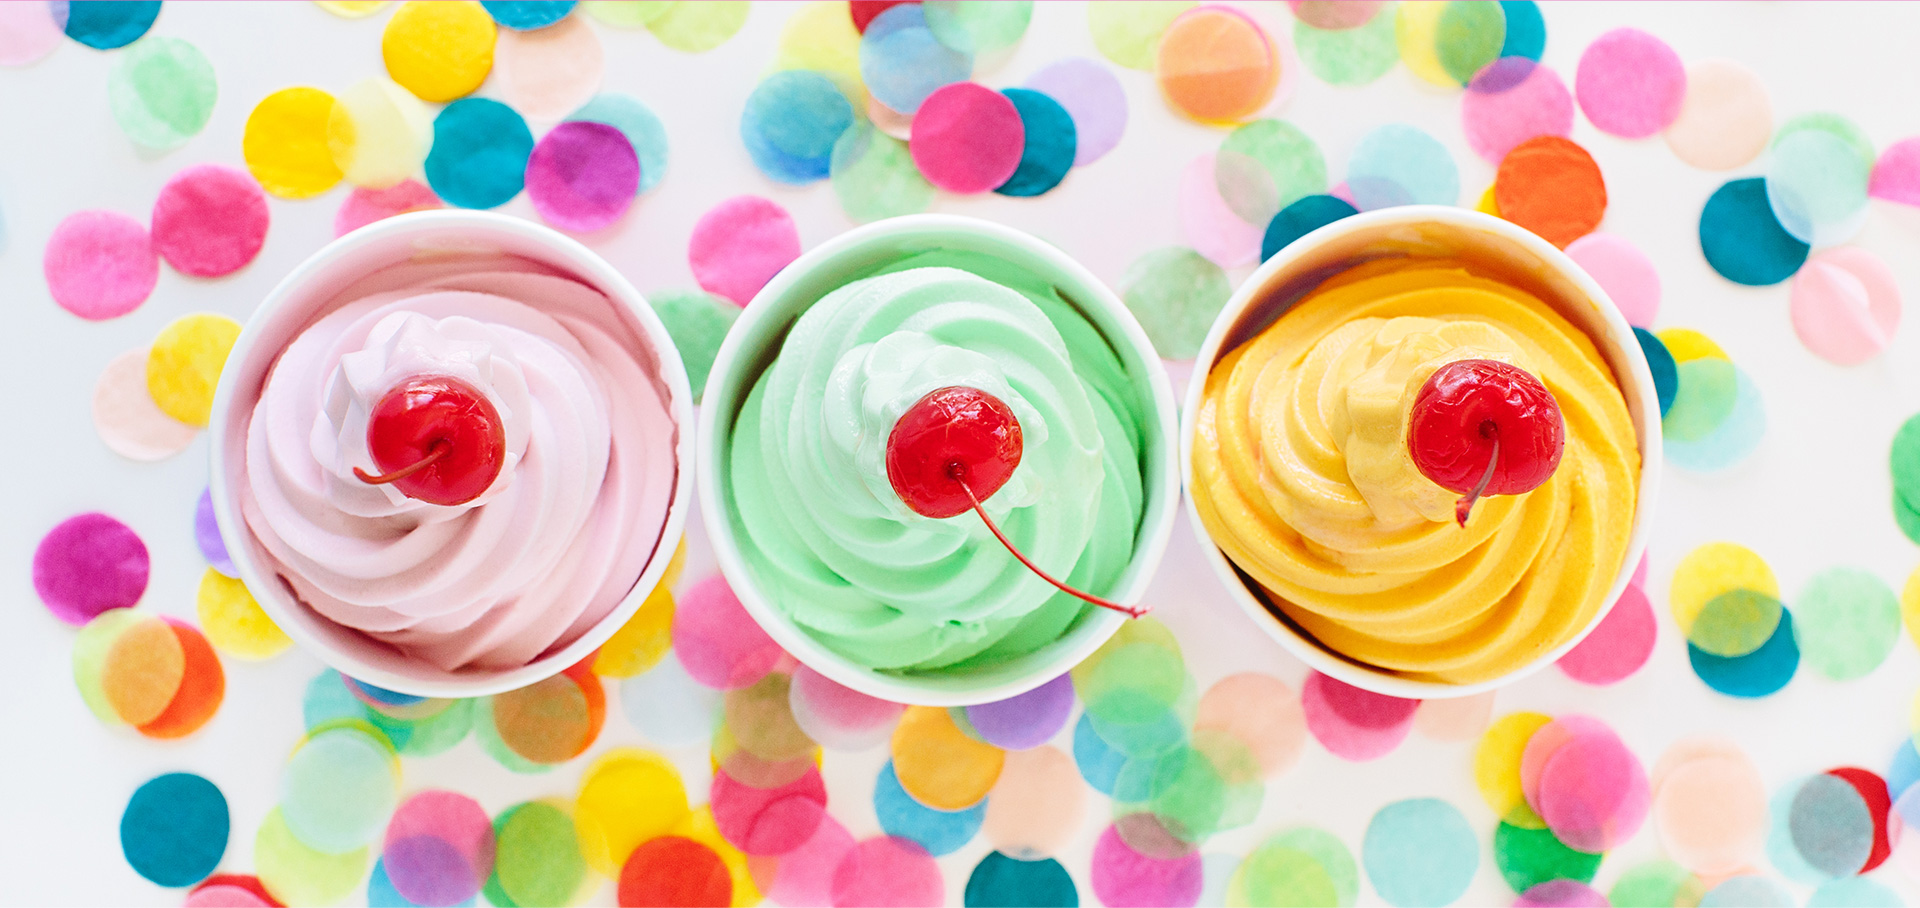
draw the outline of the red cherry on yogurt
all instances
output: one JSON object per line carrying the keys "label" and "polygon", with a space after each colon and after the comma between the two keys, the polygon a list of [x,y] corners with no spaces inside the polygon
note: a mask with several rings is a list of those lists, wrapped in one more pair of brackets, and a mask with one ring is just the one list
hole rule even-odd
{"label": "red cherry on yogurt", "polygon": [[1456,518],[1463,527],[1474,503],[1483,495],[1520,494],[1541,486],[1551,477],[1563,456],[1565,436],[1564,420],[1555,397],[1534,375],[1519,367],[1495,360],[1468,359],[1450,363],[1436,370],[1421,387],[1411,409],[1407,447],[1415,465],[1431,482],[1463,496],[1456,505]]}
{"label": "red cherry on yogurt", "polygon": [[497,410],[484,394],[462,381],[442,376],[414,378],[393,388],[378,401],[370,414],[366,440],[375,465],[383,474],[375,476],[355,466],[354,475],[362,481],[372,484],[392,483],[406,496],[437,505],[452,506],[472,502],[492,485],[502,469],[505,457],[505,434]]}

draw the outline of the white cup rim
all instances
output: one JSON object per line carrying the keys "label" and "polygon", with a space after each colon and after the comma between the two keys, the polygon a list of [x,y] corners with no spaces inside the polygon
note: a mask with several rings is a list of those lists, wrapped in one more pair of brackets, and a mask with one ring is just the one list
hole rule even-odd
{"label": "white cup rim", "polygon": [[902,237],[971,235],[1016,248],[1072,280],[1075,300],[1103,317],[1103,328],[1118,331],[1113,340],[1138,359],[1150,397],[1151,417],[1160,428],[1147,427],[1160,455],[1146,463],[1144,510],[1131,561],[1111,594],[1121,601],[1135,601],[1145,593],[1170,539],[1179,496],[1178,421],[1170,382],[1163,364],[1137,320],[1108,286],[1059,249],[1024,232],[996,223],[958,215],[920,214],[887,219],[852,229],[812,248],[782,270],[748,303],[718,351],[704,397],[697,449],[702,480],[698,485],[701,507],[720,569],[746,610],[769,635],[800,662],[832,680],[867,695],[895,702],[951,707],[993,702],[1021,694],[1060,676],[1092,654],[1128,619],[1116,612],[1097,608],[1082,621],[1091,630],[1071,636],[1073,645],[1052,644],[1056,649],[1018,676],[997,683],[968,686],[876,671],[837,654],[786,617],[761,591],[740,550],[723,493],[722,426],[731,434],[732,414],[719,413],[743,371],[758,362],[766,347],[747,345],[771,323],[784,324],[808,306],[782,305],[778,301],[819,268],[835,266],[843,256]]}
{"label": "white cup rim", "polygon": [[[420,697],[467,698],[490,695],[524,687],[554,675],[586,658],[631,619],[664,575],[682,538],[692,500],[694,421],[690,386],[682,360],[664,325],[647,301],[618,270],[580,242],[543,225],[493,211],[446,209],[401,214],[369,224],[331,241],[289,272],[258,304],[231,350],[215,391],[211,422],[211,495],[217,524],[241,579],[271,619],[299,645],[345,675],[400,693]],[[345,257],[375,244],[396,244],[429,231],[503,234],[549,253],[542,263],[565,270],[605,293],[617,308],[634,319],[657,359],[668,393],[667,407],[678,428],[674,451],[676,477],[660,540],[632,590],[600,621],[562,649],[514,669],[487,672],[435,673],[439,677],[411,677],[371,663],[341,647],[316,627],[326,619],[293,599],[277,580],[275,571],[256,561],[253,540],[229,486],[237,474],[228,461],[228,435],[245,427],[253,402],[235,400],[240,384],[256,385],[263,375],[243,376],[244,366],[259,355],[265,336],[295,301],[305,301],[301,289]],[[277,352],[262,361],[261,373],[277,360]],[[400,255],[379,268],[405,261]]]}
{"label": "white cup rim", "polygon": [[[1268,290],[1285,271],[1318,248],[1356,233],[1388,227],[1434,224],[1487,233],[1518,245],[1575,285],[1593,304],[1611,337],[1594,339],[1630,401],[1656,402],[1657,395],[1646,359],[1630,324],[1598,283],[1561,250],[1521,226],[1480,212],[1452,206],[1419,205],[1391,207],[1359,213],[1320,227],[1278,251],[1242,283],[1216,318],[1196,358],[1182,409],[1181,444],[1184,488],[1192,489],[1194,437],[1207,376],[1242,317],[1268,301]],[[1341,658],[1273,616],[1259,596],[1253,592],[1208,533],[1190,491],[1186,496],[1186,513],[1207,560],[1242,610],[1285,649],[1315,670],[1350,685],[1381,694],[1410,699],[1440,699],[1471,696],[1499,688],[1531,675],[1556,661],[1590,635],[1617,603],[1646,551],[1663,463],[1660,415],[1657,402],[1632,412],[1642,458],[1633,526],[1622,565],[1601,607],[1577,634],[1519,668],[1496,678],[1471,684],[1449,684],[1411,679]],[[1607,354],[1609,346],[1623,352],[1624,363]]]}

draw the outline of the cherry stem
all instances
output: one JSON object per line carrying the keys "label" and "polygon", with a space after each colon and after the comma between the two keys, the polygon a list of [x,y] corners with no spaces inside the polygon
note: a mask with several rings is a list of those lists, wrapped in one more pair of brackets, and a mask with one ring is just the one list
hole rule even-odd
{"label": "cherry stem", "polygon": [[1054,578],[1035,565],[1016,548],[984,510],[981,502],[963,477],[965,470],[962,465],[956,463],[949,466],[948,474],[966,493],[974,510],[997,539],[1017,560],[1036,575],[1061,591],[1089,603],[1126,614],[1132,618],[1143,617],[1151,608],[1120,604],[1079,590]]}
{"label": "cherry stem", "polygon": [[1499,461],[1500,443],[1497,426],[1490,424],[1485,433],[1491,436],[1493,444],[1488,464],[1482,476],[1470,493],[1458,500],[1456,504],[1456,517],[1460,526],[1465,527],[1472,508],[1490,484]]}
{"label": "cherry stem", "polygon": [[451,452],[452,444],[446,439],[442,438],[435,441],[429,448],[429,453],[409,466],[382,475],[372,475],[357,466],[353,468],[354,475],[363,482],[370,484],[388,484],[407,477],[442,459]]}

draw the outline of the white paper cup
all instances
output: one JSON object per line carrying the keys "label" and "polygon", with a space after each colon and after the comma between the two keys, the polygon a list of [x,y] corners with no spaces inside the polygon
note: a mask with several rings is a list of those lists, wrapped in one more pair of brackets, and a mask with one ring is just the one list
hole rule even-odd
{"label": "white paper cup", "polygon": [[[484,211],[440,210],[399,215],[373,223],[332,242],[292,271],[261,301],[230,353],[216,390],[212,415],[212,500],[221,534],[244,583],[266,612],[292,639],[344,674],[399,693],[430,697],[477,697],[522,687],[555,674],[586,657],[629,620],[662,577],[682,537],[692,497],[693,410],[686,371],[665,326],[634,287],[608,263],[575,240],[524,219]],[[509,670],[449,672],[408,656],[355,630],[338,625],[295,600],[278,579],[275,565],[244,522],[233,486],[245,459],[245,428],[268,372],[286,345],[318,317],[341,291],[372,272],[403,262],[493,256],[504,252],[555,268],[603,292],[638,335],[650,345],[669,396],[667,407],[678,428],[675,449],[676,480],[659,543],[630,593],[610,613],[570,645],[526,665]]]}
{"label": "white paper cup", "polygon": [[786,617],[746,563],[733,528],[728,464],[734,423],[746,395],[773,360],[793,322],[817,300],[865,272],[914,254],[940,249],[984,253],[1031,272],[1056,286],[1112,343],[1133,384],[1146,419],[1143,470],[1145,505],[1130,564],[1110,589],[1090,591],[1128,603],[1144,594],[1171,533],[1179,495],[1175,412],[1169,379],[1142,328],[1110,289],[1058,249],[1018,230],[985,221],[949,215],[918,215],[885,220],[849,231],[807,252],[774,277],[747,306],[719,349],[703,402],[698,449],[700,499],[720,567],[744,607],[775,641],[808,667],[854,690],[895,702],[947,706],[993,702],[1026,692],[1068,671],[1104,643],[1128,618],[1114,611],[1093,607],[1055,642],[1028,655],[996,665],[951,672],[902,673],[874,670],[840,655]]}
{"label": "white paper cup", "polygon": [[1529,663],[1501,677],[1474,684],[1450,684],[1412,679],[1351,659],[1328,648],[1273,611],[1212,540],[1188,494],[1187,511],[1205,553],[1219,578],[1250,619],[1311,668],[1356,687],[1396,697],[1427,699],[1469,696],[1505,685],[1554,662],[1584,639],[1612,610],[1645,551],[1663,461],[1660,412],[1650,370],[1631,327],[1597,282],[1562,252],[1526,229],[1479,212],[1449,206],[1404,206],[1366,212],[1334,222],[1295,241],[1261,265],[1237,291],[1217,317],[1197,357],[1185,402],[1181,432],[1183,480],[1191,486],[1196,416],[1204,395],[1207,374],[1219,357],[1251,339],[1324,280],[1364,261],[1395,256],[1455,257],[1487,269],[1512,284],[1533,293],[1589,335],[1616,377],[1634,425],[1642,461],[1635,514],[1627,551],[1603,605],[1579,633]]}

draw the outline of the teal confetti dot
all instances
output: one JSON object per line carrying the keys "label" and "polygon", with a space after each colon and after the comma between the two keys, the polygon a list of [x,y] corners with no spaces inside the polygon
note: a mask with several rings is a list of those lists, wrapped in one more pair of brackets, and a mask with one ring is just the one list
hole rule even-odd
{"label": "teal confetti dot", "polygon": [[1404,123],[1390,123],[1377,128],[1363,137],[1350,158],[1346,181],[1357,207],[1363,211],[1409,204],[1454,205],[1459,199],[1459,178],[1457,168],[1445,146],[1426,132]]}
{"label": "teal confetti dot", "polygon": [[367,711],[363,703],[352,695],[342,682],[342,676],[334,669],[325,669],[307,685],[302,704],[303,720],[306,731],[311,731],[324,724],[341,720],[364,720]]}
{"label": "teal confetti dot", "polygon": [[1752,286],[1772,285],[1790,278],[1805,262],[1810,246],[1787,231],[1778,220],[1769,201],[1765,178],[1756,177],[1730,181],[1714,192],[1703,209],[1699,225],[1699,237],[1703,253],[1712,268],[1731,282]]}
{"label": "teal confetti dot", "polygon": [[1753,875],[1743,875],[1730,878],[1706,892],[1698,903],[1699,908],[1792,908],[1794,900],[1791,894],[1778,883],[1765,877]]}
{"label": "teal confetti dot", "polygon": [[535,30],[554,25],[568,16],[576,5],[575,0],[481,0],[481,5],[499,26],[519,31]]}
{"label": "teal confetti dot", "polygon": [[881,827],[887,834],[916,842],[930,854],[937,857],[957,851],[971,841],[981,828],[986,810],[986,801],[959,811],[938,810],[921,804],[905,791],[899,782],[892,763],[888,761],[881,769],[874,787],[873,806]]}
{"label": "teal confetti dot", "polygon": [[1097,791],[1105,795],[1113,795],[1117,779],[1128,761],[1127,755],[1110,746],[1094,729],[1091,715],[1083,713],[1075,728],[1073,740],[1073,754],[1082,778]]}
{"label": "teal confetti dot", "polygon": [[1022,121],[1025,138],[1021,159],[1013,175],[994,192],[1007,196],[1028,197],[1044,194],[1059,184],[1073,166],[1077,149],[1076,127],[1072,117],[1062,105],[1046,94],[1031,89],[1010,88],[1001,90],[1013,103]]}
{"label": "teal confetti dot", "polygon": [[162,5],[160,0],[85,0],[62,4],[68,12],[64,30],[68,37],[84,45],[101,50],[110,50],[126,46],[146,34],[159,14]]}
{"label": "teal confetti dot", "polygon": [[1396,906],[1450,905],[1464,894],[1478,868],[1479,848],[1476,834],[1460,811],[1446,801],[1430,798],[1402,800],[1381,808],[1370,821],[1362,841],[1362,863],[1376,891],[1389,903]]}
{"label": "teal confetti dot", "polygon": [[568,116],[567,120],[599,122],[621,130],[635,150],[641,168],[639,192],[644,193],[657,186],[666,173],[669,157],[668,139],[664,126],[653,112],[643,103],[629,96],[615,93],[605,93],[597,96]]}
{"label": "teal confetti dot", "polygon": [[1666,418],[1673,406],[1679,385],[1679,379],[1676,361],[1664,343],[1652,332],[1636,326],[1633,330],[1648,363],[1655,388],[1662,419]]}
{"label": "teal confetti dot", "polygon": [[1813,576],[1793,604],[1800,620],[1795,626],[1801,653],[1813,669],[1833,680],[1844,681],[1863,677],[1878,667],[1894,647],[1902,627],[1898,597],[1880,578],[1865,570],[1848,567],[1832,567]]}
{"label": "teal confetti dot", "polygon": [[1198,352],[1214,320],[1231,295],[1231,285],[1221,267],[1188,247],[1167,247],[1148,252],[1128,267],[1121,280],[1122,297],[1162,357],[1178,360],[1192,359]]}
{"label": "teal confetti dot", "polygon": [[1775,867],[1791,878],[1811,885],[1859,873],[1870,857],[1876,834],[1876,824],[1864,799],[1848,781],[1830,774],[1820,773],[1801,778],[1781,788],[1771,800],[1767,852]]}
{"label": "teal confetti dot", "polygon": [[1539,61],[1543,55],[1547,36],[1544,21],[1537,3],[1532,0],[1500,0],[1505,24],[1505,38],[1499,54],[1500,58],[1519,57]]}
{"label": "teal confetti dot", "polygon": [[1711,688],[1726,695],[1742,698],[1759,698],[1775,693],[1788,683],[1797,669],[1799,661],[1799,651],[1796,643],[1791,612],[1783,609],[1777,629],[1764,645],[1749,654],[1730,658],[1716,656],[1701,649],[1690,642],[1688,648],[1690,662],[1696,675]]}
{"label": "teal confetti dot", "polygon": [[1883,884],[1866,877],[1848,877],[1823,883],[1813,891],[1806,904],[1808,908],[1899,908],[1905,904],[1898,894]]}
{"label": "teal confetti dot", "polygon": [[444,201],[460,207],[486,209],[505,204],[523,189],[526,166],[535,141],[523,118],[505,104],[490,99],[470,97],[456,101],[441,110],[434,122],[434,141],[423,166],[431,189]]}
{"label": "teal confetti dot", "polygon": [[214,872],[224,854],[230,830],[229,806],[219,788],[203,777],[188,773],[171,773],[151,779],[134,792],[119,823],[122,851],[129,865],[143,877],[162,887],[181,887],[194,885]]}
{"label": "teal confetti dot", "polygon": [[772,180],[794,185],[804,185],[828,177],[834,145],[855,120],[853,109],[846,96],[833,81],[819,73],[806,70],[787,70],[774,73],[761,81],[747,99],[740,121],[740,135],[755,165]]}
{"label": "teal confetti dot", "polygon": [[1076,908],[1080,900],[1070,873],[1054,859],[1019,860],[996,851],[987,855],[972,871],[964,891],[963,904],[970,908]]}
{"label": "teal confetti dot", "polygon": [[1329,195],[1309,195],[1294,202],[1276,214],[1267,227],[1262,242],[1262,262],[1293,242],[1321,227],[1358,213],[1354,206],[1342,199]]}

